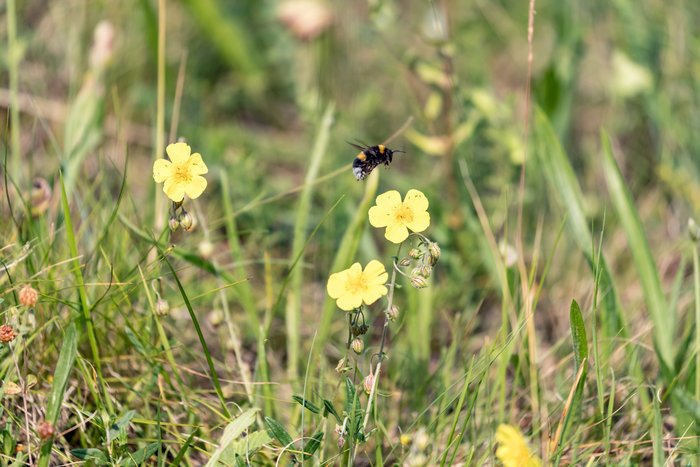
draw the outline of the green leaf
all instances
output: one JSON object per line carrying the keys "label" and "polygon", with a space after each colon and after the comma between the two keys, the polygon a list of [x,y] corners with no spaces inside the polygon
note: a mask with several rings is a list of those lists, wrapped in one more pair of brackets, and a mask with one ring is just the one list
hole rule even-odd
{"label": "green leaf", "polygon": [[109,460],[106,454],[102,451],[98,449],[94,448],[78,448],[70,451],[72,455],[82,460],[88,460],[92,461],[96,465],[109,465]]}
{"label": "green leaf", "polygon": [[321,413],[321,409],[317,406],[309,401],[300,396],[294,395],[291,398],[301,405],[310,411],[316,414],[320,414]]}
{"label": "green leaf", "polygon": [[219,458],[219,463],[225,465],[233,465],[241,458],[246,458],[246,456],[250,456],[265,445],[270,443],[273,439],[265,430],[261,430],[249,434],[249,435],[242,439],[233,442],[226,447]]}
{"label": "green leaf", "polygon": [[584,324],[582,313],[578,304],[575,300],[572,300],[570,307],[570,323],[574,354],[575,371],[577,372],[582,364],[584,364],[588,357],[588,347],[586,331]]}
{"label": "green leaf", "polygon": [[323,432],[318,432],[313,435],[311,439],[304,447],[304,452],[303,456],[304,460],[305,460],[313,456],[320,446],[321,442],[323,438],[324,434]]}
{"label": "green leaf", "polygon": [[108,439],[112,440],[116,438],[121,434],[125,434],[125,430],[128,424],[131,420],[136,415],[136,411],[132,410],[129,410],[112,424],[109,429],[108,434]]}
{"label": "green leaf", "polygon": [[228,446],[241,436],[242,433],[252,425],[255,421],[256,413],[260,410],[256,408],[252,408],[247,410],[237,417],[230,423],[226,427],[219,443],[219,447],[215,451],[206,465],[208,467],[215,466]]}
{"label": "green leaf", "polygon": [[130,342],[139,353],[145,357],[150,357],[149,353],[146,349],[143,344],[138,337],[128,325],[124,329],[127,337]]}
{"label": "green leaf", "polygon": [[265,425],[265,429],[270,436],[275,439],[284,447],[293,447],[293,442],[292,438],[282,425],[274,419],[270,417],[265,417],[264,421]]}
{"label": "green leaf", "polygon": [[157,452],[160,447],[161,443],[159,442],[154,442],[130,454],[129,457],[120,461],[118,465],[128,467],[136,467],[144,465],[146,461],[154,454]]}
{"label": "green leaf", "polygon": [[335,418],[338,424],[342,423],[342,420],[332,403],[331,401],[324,399],[323,398],[324,409],[323,414],[324,418],[328,416],[328,414],[332,414]]}

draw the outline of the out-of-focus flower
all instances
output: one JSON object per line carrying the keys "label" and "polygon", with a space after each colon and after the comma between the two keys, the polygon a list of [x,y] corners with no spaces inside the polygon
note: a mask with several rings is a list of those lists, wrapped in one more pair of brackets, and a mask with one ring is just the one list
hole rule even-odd
{"label": "out-of-focus flower", "polygon": [[376,260],[371,260],[363,270],[360,263],[355,263],[348,269],[332,274],[329,278],[327,285],[327,290],[329,295],[336,300],[337,306],[341,309],[347,311],[351,311],[359,307],[363,304],[370,305],[380,298],[388,293],[388,291],[385,285],[388,275],[383,264]]}
{"label": "out-of-focus flower", "polygon": [[34,216],[39,216],[45,212],[49,207],[50,202],[52,195],[52,191],[47,181],[43,178],[38,177],[33,180],[31,195],[31,214]]}
{"label": "out-of-focus flower", "polygon": [[199,153],[192,154],[190,146],[182,142],[167,145],[166,152],[171,160],[161,159],[156,160],[153,167],[153,177],[156,183],[164,183],[163,190],[168,197],[175,202],[182,202],[186,193],[189,198],[194,199],[200,196],[206,188],[208,182],[201,175],[208,173],[208,169]]}
{"label": "out-of-focus flower", "polygon": [[505,467],[541,467],[541,461],[530,449],[525,438],[518,429],[510,425],[504,424],[500,424],[496,433],[496,439],[498,446],[496,453],[496,457],[502,462]]}
{"label": "out-of-focus flower", "polygon": [[46,440],[52,438],[55,434],[56,431],[54,426],[50,422],[46,421],[43,421],[38,424],[36,429],[39,436],[42,440]]}
{"label": "out-of-focus flower", "polygon": [[30,308],[35,306],[38,300],[39,295],[36,289],[27,284],[21,288],[18,294],[19,298],[19,301],[22,306]]}
{"label": "out-of-focus flower", "polygon": [[316,37],[329,27],[332,21],[332,15],[328,5],[324,2],[317,0],[288,0],[281,3],[278,8],[277,13],[278,18],[291,32],[295,36],[301,40],[310,40]]}
{"label": "out-of-focus flower", "polygon": [[409,229],[414,232],[422,232],[430,225],[430,217],[427,211],[429,202],[423,193],[414,189],[410,189],[402,202],[400,192],[391,190],[378,196],[376,200],[376,205],[369,209],[369,222],[375,227],[379,228],[386,227],[385,238],[394,243],[401,243],[409,236]]}
{"label": "out-of-focus flower", "polygon": [[17,334],[14,328],[11,325],[5,324],[0,326],[0,343],[5,344],[12,342],[16,338]]}

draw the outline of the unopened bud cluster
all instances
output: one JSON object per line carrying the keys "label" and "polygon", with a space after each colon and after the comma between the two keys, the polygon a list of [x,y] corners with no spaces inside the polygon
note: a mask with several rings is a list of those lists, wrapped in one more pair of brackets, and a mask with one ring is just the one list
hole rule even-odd
{"label": "unopened bud cluster", "polygon": [[173,208],[171,212],[171,216],[169,220],[169,228],[173,233],[181,227],[186,231],[190,231],[194,228],[195,224],[195,220],[193,216],[189,213],[182,207],[181,203],[173,203]]}
{"label": "unopened bud cluster", "polygon": [[437,263],[441,255],[441,251],[438,244],[427,239],[423,239],[416,247],[410,249],[406,257],[399,259],[397,263],[398,267],[407,267],[413,264],[414,266],[408,276],[413,287],[418,289],[427,287],[428,283],[427,279],[432,275],[433,269]]}

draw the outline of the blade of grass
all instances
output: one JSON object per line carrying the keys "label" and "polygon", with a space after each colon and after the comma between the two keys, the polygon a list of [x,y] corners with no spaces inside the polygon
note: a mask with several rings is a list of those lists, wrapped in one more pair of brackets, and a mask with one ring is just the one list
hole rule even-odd
{"label": "blade of grass", "polygon": [[227,406],[226,402],[209,348],[204,337],[197,317],[193,309],[186,292],[183,287],[172,265],[164,254],[164,253],[159,247],[158,251],[163,260],[170,270],[187,309],[205,355],[213,385],[221,404],[223,412],[228,419],[232,418]]}
{"label": "blade of grass", "polygon": [[[233,262],[239,266],[234,269],[232,277],[238,280],[246,279],[246,272],[243,266],[244,259],[241,247],[238,238],[238,231],[236,223],[235,215],[233,211],[228,177],[225,171],[221,169],[220,173],[222,193],[222,204],[224,211],[228,244]],[[235,292],[240,301],[242,306],[248,317],[249,328],[255,333],[258,332],[260,324],[255,303],[249,281],[241,282],[241,286],[236,288]]]}
{"label": "blade of grass", "polygon": [[16,4],[16,0],[7,0],[6,7],[6,18],[8,42],[6,53],[6,57],[9,74],[10,104],[9,108],[10,114],[10,124],[11,168],[12,178],[18,183],[21,179],[21,146],[20,142],[19,85],[19,69],[20,53],[19,44],[17,40]]}
{"label": "blade of grass", "polygon": [[649,315],[654,324],[653,328],[655,347],[663,371],[668,378],[673,368],[673,348],[675,321],[668,308],[652,253],[645,235],[643,227],[633,200],[615,160],[609,138],[606,133],[602,132],[601,136],[603,168],[611,198],[627,238],[632,256],[640,279]]}
{"label": "blade of grass", "polygon": [[626,328],[622,316],[617,292],[609,268],[601,254],[599,263],[589,249],[594,243],[585,213],[583,198],[574,170],[558,140],[554,131],[544,112],[537,108],[535,122],[535,139],[537,147],[536,154],[551,190],[557,195],[552,198],[557,200],[567,213],[569,231],[586,259],[592,271],[596,272],[596,263],[600,269],[600,286],[603,293],[603,329],[607,338],[611,338],[619,334],[626,337]]}
{"label": "blade of grass", "polygon": [[107,385],[102,374],[101,361],[97,343],[97,339],[90,311],[90,307],[82,271],[70,210],[65,188],[63,182],[63,177],[60,173],[61,196],[61,200],[64,218],[66,237],[73,263],[73,273],[79,293],[80,302],[80,306],[82,313],[82,318],[86,327],[91,351],[93,357],[98,383],[103,394],[104,401],[102,401],[106,406],[110,415],[114,414],[112,400],[107,389]]}
{"label": "blade of grass", "polygon": [[[333,123],[334,104],[328,104],[320,121],[310,160],[310,164],[305,179],[304,187],[302,191],[296,211],[296,215],[291,256],[292,261],[303,252],[307,235],[307,227],[313,192],[313,184],[318,175],[322,159],[327,150],[331,127]],[[287,351],[287,364],[288,376],[291,381],[296,381],[298,372],[300,341],[300,327],[303,275],[304,269],[298,267],[290,272],[291,276],[286,305]]]}
{"label": "blade of grass", "polygon": [[[54,372],[52,386],[47,403],[46,415],[45,419],[55,427],[58,421],[59,414],[68,380],[71,371],[77,354],[78,333],[75,322],[71,322],[68,326],[61,342],[61,348]],[[53,443],[53,438],[49,438],[41,447],[40,456],[38,464],[39,467],[48,467]]]}

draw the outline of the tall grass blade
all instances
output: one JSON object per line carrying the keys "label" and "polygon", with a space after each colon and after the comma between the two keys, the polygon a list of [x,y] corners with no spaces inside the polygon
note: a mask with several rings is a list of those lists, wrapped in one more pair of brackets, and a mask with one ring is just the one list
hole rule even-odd
{"label": "tall grass blade", "polygon": [[[327,105],[326,109],[320,121],[319,126],[303,188],[297,208],[294,231],[294,235],[290,261],[294,261],[303,251],[307,238],[307,227],[312,198],[314,182],[318,175],[321,162],[328,146],[330,131],[333,121],[334,106],[332,103]],[[296,381],[298,370],[300,343],[300,328],[303,276],[303,268],[296,267],[292,270],[286,305],[287,349],[288,375],[291,381]]]}
{"label": "tall grass blade", "polygon": [[[543,169],[548,185],[561,206],[566,210],[568,220],[567,225],[572,237],[585,257],[591,269],[595,274],[597,261],[590,249],[593,244],[593,240],[584,209],[583,196],[573,168],[544,112],[537,108],[535,118],[535,134],[536,149],[535,153]],[[600,271],[600,288],[603,298],[602,303],[603,307],[602,314],[603,328],[606,337],[610,338],[619,334],[625,337],[626,329],[622,315],[618,296],[610,270],[605,260],[601,255],[599,267]]]}
{"label": "tall grass blade", "polygon": [[653,328],[655,347],[663,372],[669,373],[673,367],[673,346],[675,321],[667,305],[654,259],[644,232],[642,224],[630,193],[614,158],[609,138],[604,131],[601,136],[603,168],[611,198],[627,238],[632,256],[641,282],[649,315],[654,324]]}
{"label": "tall grass blade", "polygon": [[61,201],[65,224],[66,238],[72,258],[73,271],[79,295],[82,314],[82,318],[86,327],[89,342],[97,376],[98,383],[103,394],[103,402],[111,415],[114,411],[111,397],[107,389],[107,385],[102,374],[101,361],[97,343],[97,339],[91,314],[91,309],[88,298],[82,271],[70,210],[62,173],[60,177],[61,193]]}
{"label": "tall grass blade", "polygon": [[234,212],[232,207],[228,176],[224,170],[220,171],[222,194],[222,204],[224,212],[227,238],[230,251],[233,263],[239,265],[234,270],[233,277],[237,280],[243,280],[239,287],[234,288],[234,292],[240,301],[243,308],[247,315],[249,327],[254,333],[258,332],[260,325],[255,302],[250,284],[246,279],[246,272],[243,266],[244,262],[244,258],[238,238],[238,231]]}
{"label": "tall grass blade", "polygon": [[[58,423],[58,418],[69,376],[73,366],[77,353],[78,332],[75,323],[71,322],[67,328],[61,344],[61,348],[54,372],[52,385],[47,404],[45,419],[54,426]],[[53,438],[49,438],[41,447],[40,456],[38,464],[39,467],[45,467],[49,465],[50,456],[53,443]]]}
{"label": "tall grass blade", "polygon": [[172,265],[164,254],[162,250],[159,250],[160,255],[170,270],[187,309],[205,355],[213,385],[221,404],[223,412],[228,419],[231,415],[228,409],[210,351],[203,334],[197,317],[193,309],[189,299]]}

